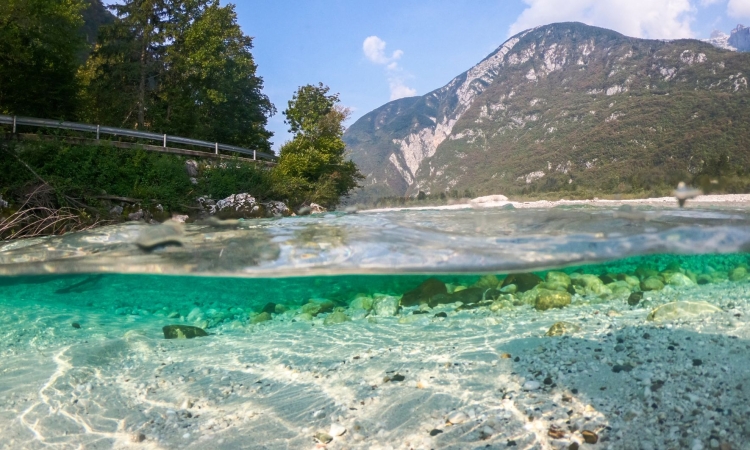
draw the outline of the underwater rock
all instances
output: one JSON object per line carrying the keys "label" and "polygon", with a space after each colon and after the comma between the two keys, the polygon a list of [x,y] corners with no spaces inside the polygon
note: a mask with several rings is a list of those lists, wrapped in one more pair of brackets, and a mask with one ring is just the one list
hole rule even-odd
{"label": "underwater rock", "polygon": [[474,287],[484,289],[493,289],[497,288],[500,284],[500,280],[494,275],[484,275],[475,283],[471,286]]}
{"label": "underwater rock", "polygon": [[163,327],[163,331],[165,339],[191,339],[197,337],[202,337],[209,336],[207,332],[201,328],[197,327],[182,325],[168,325]]}
{"label": "underwater rock", "polygon": [[81,325],[77,322],[72,322],[72,324],[71,324],[74,329],[80,329],[81,327]]}
{"label": "underwater rock", "polygon": [[515,273],[507,276],[503,281],[501,288],[505,287],[511,284],[515,284],[518,292],[524,292],[528,291],[532,289],[543,281],[540,277],[535,274],[531,273]]}
{"label": "underwater rock", "polygon": [[276,304],[273,312],[277,314],[282,314],[288,311],[288,309],[285,305],[277,304]]}
{"label": "underwater rock", "polygon": [[581,330],[580,326],[569,322],[561,321],[552,325],[545,335],[550,337],[557,336],[562,336],[562,335],[575,333]]}
{"label": "underwater rock", "polygon": [[330,429],[329,432],[331,436],[341,436],[345,434],[347,430],[345,427],[339,424],[332,424]]}
{"label": "underwater rock", "polygon": [[162,224],[145,228],[136,239],[135,244],[145,251],[150,251],[162,246],[173,245],[181,246],[183,243],[183,227],[180,223],[169,220]]}
{"label": "underwater rock", "polygon": [[744,280],[747,276],[748,273],[746,268],[741,266],[740,266],[731,270],[728,275],[728,279],[731,281],[735,282]]}
{"label": "underwater rock", "polygon": [[619,281],[623,281],[625,282],[632,287],[639,287],[640,285],[640,280],[636,277],[626,274],[618,274],[617,276],[617,280]]}
{"label": "underwater rock", "polygon": [[714,278],[711,275],[707,274],[700,274],[697,279],[697,283],[698,285],[702,285],[709,284],[714,282]]}
{"label": "underwater rock", "polygon": [[560,291],[549,291],[540,289],[533,306],[539,311],[543,311],[554,308],[562,308],[571,304],[571,296],[569,293]]}
{"label": "underwater rock", "polygon": [[440,294],[432,297],[428,305],[433,308],[439,305],[460,302],[464,304],[474,304],[480,302],[484,297],[485,290],[479,288],[473,287],[471,288],[456,291],[452,294]]}
{"label": "underwater rock", "polygon": [[616,275],[610,274],[601,274],[600,276],[599,274],[599,279],[606,285],[607,285],[616,281]]}
{"label": "underwater rock", "polygon": [[499,311],[503,309],[509,308],[512,306],[512,302],[510,300],[503,298],[504,299],[497,300],[490,304],[489,309],[491,312],[495,312]]}
{"label": "underwater rock", "polygon": [[109,212],[110,216],[114,216],[116,217],[122,215],[124,209],[123,207],[118,205],[119,206],[115,206],[109,210]]}
{"label": "underwater rock", "polygon": [[640,287],[642,291],[650,291],[663,290],[664,286],[663,282],[659,279],[655,277],[649,277],[641,281]]}
{"label": "underwater rock", "polygon": [[525,391],[532,391],[537,390],[541,387],[541,383],[535,380],[529,380],[531,381],[527,381],[523,384],[522,389]]}
{"label": "underwater rock", "polygon": [[266,312],[262,312],[256,316],[251,319],[250,323],[252,324],[256,324],[264,322],[271,321],[272,317],[270,313]]}
{"label": "underwater rock", "polygon": [[422,303],[428,303],[433,296],[441,294],[447,294],[447,289],[444,283],[434,278],[430,278],[421,283],[418,287],[404,294],[401,299],[401,305],[406,307],[418,305]]}
{"label": "underwater rock", "polygon": [[434,317],[439,318],[446,318],[448,317],[446,312],[440,312],[436,314],[435,313]]}
{"label": "underwater rock", "polygon": [[456,425],[459,424],[466,422],[469,418],[467,414],[463,412],[459,411],[454,411],[448,415],[446,419],[446,422]]}
{"label": "underwater rock", "polygon": [[680,272],[666,272],[663,274],[667,284],[674,286],[694,286],[697,284],[686,275]]}
{"label": "underwater rock", "polygon": [[398,313],[399,307],[399,300],[397,297],[389,296],[380,296],[375,299],[373,305],[373,311],[375,315],[383,317],[388,316],[394,316]]}
{"label": "underwater rock", "polygon": [[630,295],[631,291],[631,286],[627,282],[623,281],[616,281],[605,286],[612,292],[612,295],[617,297]]}
{"label": "underwater rock", "polygon": [[333,441],[333,437],[327,433],[323,432],[319,432],[314,435],[314,439],[321,443],[326,444],[331,443],[329,442]]}
{"label": "underwater rock", "polygon": [[599,439],[597,434],[592,431],[587,430],[583,430],[581,433],[583,437],[585,442],[589,444],[595,444],[597,443]]}
{"label": "underwater rock", "polygon": [[634,306],[638,305],[643,298],[643,293],[641,292],[634,292],[629,296],[627,301],[630,306]]}
{"label": "underwater rock", "polygon": [[345,313],[340,311],[336,311],[327,316],[324,321],[324,325],[338,324],[346,322],[351,320]]}
{"label": "underwater rock", "polygon": [[651,277],[659,277],[659,272],[651,267],[639,266],[635,271],[636,276],[641,280]]}
{"label": "underwater rock", "polygon": [[314,317],[321,313],[325,313],[333,311],[334,303],[328,300],[323,300],[319,302],[318,301],[310,300],[310,302],[304,305],[300,309],[300,313],[308,313]]}
{"label": "underwater rock", "polygon": [[264,305],[260,312],[263,313],[267,313],[271,314],[276,312],[276,304],[272,302],[269,302]]}
{"label": "underwater rock", "polygon": [[508,285],[501,287],[500,292],[507,294],[513,294],[517,292],[517,286],[514,284],[508,284]]}
{"label": "underwater rock", "polygon": [[348,314],[351,319],[354,320],[364,319],[369,314],[369,310],[367,310],[360,308],[350,308]]}
{"label": "underwater rock", "polygon": [[[545,282],[550,286],[557,286],[564,287],[560,290],[565,290],[571,285],[571,279],[569,275],[563,272],[559,272],[551,271],[553,272],[548,272],[545,278]],[[555,290],[559,290],[561,289],[552,289]]]}
{"label": "underwater rock", "polygon": [[349,306],[352,309],[362,309],[368,311],[372,309],[373,304],[373,300],[371,297],[359,295],[353,300]]}
{"label": "underwater rock", "polygon": [[721,309],[709,303],[702,301],[680,301],[670,303],[657,307],[648,315],[647,320],[660,322],[662,321],[685,320],[694,319],[704,315],[712,314],[722,312]]}
{"label": "underwater rock", "polygon": [[303,312],[295,316],[293,320],[299,322],[309,322],[313,320],[313,318],[312,314]]}
{"label": "underwater rock", "polygon": [[576,287],[576,292],[582,295],[588,295],[607,296],[612,294],[612,292],[598,276],[589,274],[572,274],[571,279],[573,286]]}

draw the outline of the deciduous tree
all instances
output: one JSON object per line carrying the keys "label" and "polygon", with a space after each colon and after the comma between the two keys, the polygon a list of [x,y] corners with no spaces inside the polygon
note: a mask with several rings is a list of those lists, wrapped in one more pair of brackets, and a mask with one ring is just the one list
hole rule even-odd
{"label": "deciduous tree", "polygon": [[349,110],[340,106],[338,94],[329,94],[329,88],[321,83],[316,86],[308,85],[299,88],[283,113],[294,137],[281,148],[279,164],[274,170],[279,184],[291,203],[299,205],[315,202],[330,207],[337,205],[342,197],[349,194],[363,177],[353,162],[346,159],[346,146],[342,139],[344,130],[343,123],[349,115]]}

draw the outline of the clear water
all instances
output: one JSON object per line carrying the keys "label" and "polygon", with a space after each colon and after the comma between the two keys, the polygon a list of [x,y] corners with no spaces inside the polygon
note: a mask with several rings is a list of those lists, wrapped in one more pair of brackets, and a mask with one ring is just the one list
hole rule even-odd
{"label": "clear water", "polygon": [[[155,227],[128,223],[77,234],[0,244],[0,448],[309,448],[326,445],[330,448],[566,448],[596,436],[596,448],[750,448],[750,387],[744,384],[750,373],[750,279],[742,273],[750,261],[750,213],[742,208],[697,209],[568,207],[548,209],[438,210],[345,214],[186,226],[179,245],[137,246]],[[528,296],[495,292],[478,303],[417,304],[386,314],[351,307],[356,300],[398,298],[433,277],[452,289],[475,286],[488,273],[501,282],[508,273],[532,272],[545,279],[550,271],[601,276],[602,287],[620,275],[620,281],[597,293],[573,281],[570,306],[540,312]],[[719,308],[719,312],[647,320],[658,306],[681,301],[705,302]],[[193,339],[164,339],[164,325],[201,326],[210,336]],[[311,317],[300,315],[310,299],[333,308]],[[646,267],[665,287],[643,291]],[[554,323],[563,321],[573,330],[562,336],[545,336]],[[269,302],[277,305],[265,321],[258,318]],[[643,292],[637,304],[627,302],[632,292]],[[336,312],[348,319],[342,324],[329,319]],[[633,285],[623,288],[626,273]]]}

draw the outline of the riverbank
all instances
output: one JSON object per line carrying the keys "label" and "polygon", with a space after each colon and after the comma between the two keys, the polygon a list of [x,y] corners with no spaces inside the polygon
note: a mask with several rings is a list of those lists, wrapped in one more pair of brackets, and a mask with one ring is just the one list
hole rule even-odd
{"label": "riverbank", "polygon": [[[536,201],[513,201],[508,199],[502,200],[475,201],[480,199],[468,200],[450,205],[382,208],[362,210],[361,213],[370,213],[409,210],[452,210],[474,208],[499,208],[503,207],[524,208],[550,208],[562,206],[582,206],[615,207],[626,205],[636,206],[643,205],[650,205],[662,207],[680,207],[675,197],[658,197],[653,198],[612,200],[606,199],[578,200],[571,200],[561,199],[557,201],[540,200]],[[725,194],[723,195],[702,195],[687,201],[686,206],[707,207],[719,206],[724,207],[750,207],[750,194]]]}

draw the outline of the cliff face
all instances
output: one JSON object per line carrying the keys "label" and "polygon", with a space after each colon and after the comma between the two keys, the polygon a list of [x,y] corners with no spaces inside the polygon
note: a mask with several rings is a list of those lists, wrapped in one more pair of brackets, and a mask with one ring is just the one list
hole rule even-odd
{"label": "cliff face", "polygon": [[367,178],[356,199],[458,190],[481,194],[588,188],[604,190],[642,189],[661,181],[671,173],[695,171],[717,151],[729,151],[737,161],[750,161],[750,114],[748,88],[750,55],[722,50],[698,40],[659,41],[630,38],[612,31],[573,22],[538,27],[512,37],[484,60],[443,87],[425,95],[393,101],[365,115],[347,130],[345,137],[353,158]]}
{"label": "cliff face", "polygon": [[728,44],[739,51],[746,52],[750,52],[750,27],[745,27],[742,25],[738,25],[732,32],[728,39]]}

